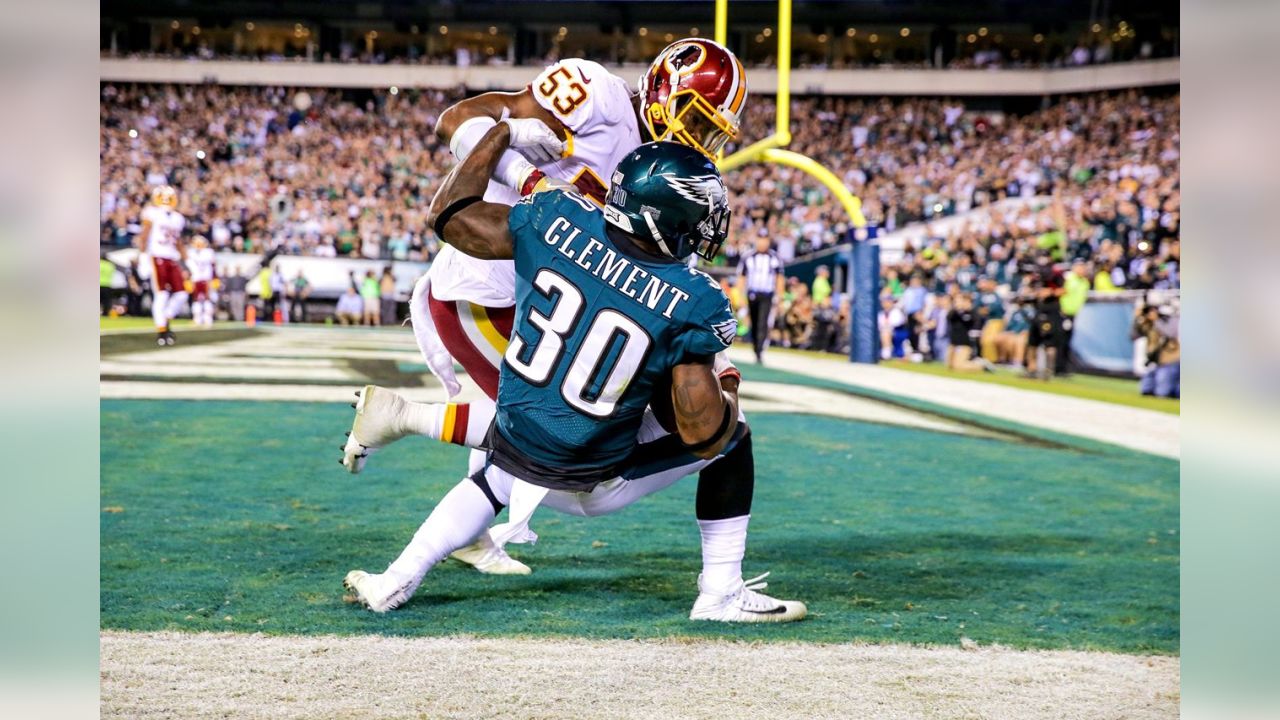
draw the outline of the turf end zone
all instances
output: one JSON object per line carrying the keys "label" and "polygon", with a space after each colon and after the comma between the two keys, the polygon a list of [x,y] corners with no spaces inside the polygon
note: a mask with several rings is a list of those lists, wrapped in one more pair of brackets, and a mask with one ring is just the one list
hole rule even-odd
{"label": "turf end zone", "polygon": [[271,717],[275,718],[382,717],[554,717],[643,718],[705,716],[914,718],[935,717],[1100,718],[1169,718],[1179,716],[1179,658],[1076,651],[1021,651],[998,647],[942,648],[897,645],[781,643],[755,644],[709,640],[628,640],[425,638],[107,632],[101,635],[101,717]]}

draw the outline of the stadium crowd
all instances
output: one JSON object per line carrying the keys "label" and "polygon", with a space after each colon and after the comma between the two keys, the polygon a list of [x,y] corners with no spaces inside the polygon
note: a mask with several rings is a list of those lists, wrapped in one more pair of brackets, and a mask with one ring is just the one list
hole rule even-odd
{"label": "stadium crowd", "polygon": [[434,254],[438,243],[425,225],[426,206],[452,161],[447,146],[438,143],[432,132],[437,116],[458,97],[441,91],[379,97],[360,104],[343,99],[339,91],[311,90],[295,94],[279,88],[230,88],[218,86],[105,86],[102,90],[100,156],[102,243],[109,246],[126,246],[138,229],[138,214],[152,186],[167,183],[177,187],[190,234],[206,236],[217,250],[394,259],[426,260]]}
{"label": "stadium crowd", "polygon": [[[792,148],[832,168],[861,200],[867,220],[883,234],[914,221],[930,222],[927,240],[884,269],[885,290],[893,300],[893,353],[932,355],[944,344],[919,335],[920,327],[938,329],[920,314],[950,312],[964,294],[984,320],[998,315],[1005,326],[1020,327],[1012,302],[1041,255],[1068,266],[1080,260],[1079,274],[1095,291],[1179,287],[1179,96],[1130,92],[1073,96],[1022,116],[967,109],[961,101],[934,99],[795,98]],[[177,186],[190,233],[206,236],[217,250],[429,261],[439,245],[423,218],[428,202],[453,160],[431,132],[437,117],[462,91],[420,91],[347,94],[336,90],[105,84],[101,96],[101,242],[106,247],[129,245],[151,186],[167,183]],[[849,229],[843,210],[818,183],[796,169],[753,164],[727,176],[734,212],[730,239],[718,264],[732,266],[759,235],[769,236],[785,262],[845,240]],[[839,344],[839,334],[822,331],[828,315],[838,328],[842,299],[838,292],[819,300],[789,298],[780,308],[780,341],[796,345]],[[774,118],[769,97],[755,98],[744,121],[743,145],[769,133]],[[994,324],[984,323],[975,336],[987,337],[986,345],[973,344],[973,357],[1013,357],[992,351]],[[967,212],[965,222],[935,230],[938,219]],[[981,296],[998,287],[1001,305],[985,308]],[[1017,198],[1028,201],[1015,207],[999,201]],[[903,327],[914,340],[903,346]]]}
{"label": "stadium crowd", "polygon": [[[452,160],[430,130],[439,114],[458,95],[439,91],[376,95],[358,104],[337,91],[309,90],[294,96],[282,89],[105,85],[102,90],[101,167],[103,245],[125,245],[136,230],[137,211],[152,186],[166,181],[178,188],[192,233],[208,236],[215,248],[388,259],[430,259],[438,243],[422,222],[424,207]],[[1057,223],[1072,243],[1084,239],[1097,220],[1108,226],[1105,239],[1115,240],[1121,233],[1178,236],[1178,96],[1162,98],[1132,93],[1076,97],[1023,117],[967,112],[962,103],[943,100],[795,99],[791,114],[809,121],[794,123],[792,148],[839,172],[873,224],[888,232],[908,222],[961,213],[1005,198],[1057,194],[1063,214],[998,218],[949,240],[969,247],[983,231],[997,238],[1016,232],[1040,232]],[[799,171],[772,165],[754,165],[729,175],[736,223],[724,260],[731,265],[758,233],[769,233],[785,261],[842,240],[848,227],[842,210],[820,185]],[[769,132],[773,109],[766,97],[753,103],[744,122],[744,143]]]}

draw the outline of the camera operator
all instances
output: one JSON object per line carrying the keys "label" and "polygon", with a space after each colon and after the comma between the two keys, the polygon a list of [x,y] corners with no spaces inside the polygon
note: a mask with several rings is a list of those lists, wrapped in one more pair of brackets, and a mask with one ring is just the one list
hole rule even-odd
{"label": "camera operator", "polygon": [[833,303],[833,297],[828,293],[816,306],[813,313],[813,331],[809,339],[808,349],[823,351],[837,351],[838,321],[838,312]]}
{"label": "camera operator", "polygon": [[[1033,307],[1034,313],[1028,335],[1026,364],[1028,376],[1048,380],[1053,376],[1059,353],[1065,352],[1064,344],[1065,334],[1060,299],[1064,291],[1064,273],[1053,265],[1049,253],[1043,251],[1037,255],[1035,263],[1021,268],[1026,275],[1021,299]],[[1038,355],[1043,349],[1043,361]]]}
{"label": "camera operator", "polygon": [[980,333],[978,316],[974,309],[972,295],[960,291],[954,298],[954,307],[948,312],[947,319],[949,339],[946,355],[946,367],[950,370],[960,372],[979,372],[991,370],[989,363],[976,356],[976,350]]}
{"label": "camera operator", "polygon": [[1180,397],[1180,344],[1179,319],[1170,306],[1144,302],[1137,306],[1131,335],[1135,342],[1145,340],[1145,356],[1147,364],[1140,380],[1139,390],[1142,394],[1160,397]]}

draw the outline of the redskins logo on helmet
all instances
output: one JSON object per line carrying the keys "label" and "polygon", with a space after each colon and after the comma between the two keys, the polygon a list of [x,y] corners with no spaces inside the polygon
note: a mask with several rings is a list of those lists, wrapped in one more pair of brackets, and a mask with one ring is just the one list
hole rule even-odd
{"label": "redskins logo on helmet", "polygon": [[640,114],[654,141],[671,140],[693,147],[709,157],[714,157],[728,141],[737,137],[742,113],[747,97],[745,72],[741,63],[728,49],[713,41],[697,38],[687,38],[672,43],[658,55],[641,79],[639,90]]}
{"label": "redskins logo on helmet", "polygon": [[164,185],[155,188],[152,193],[152,201],[155,205],[172,209],[176,208],[178,204],[178,197],[176,191],[172,186]]}

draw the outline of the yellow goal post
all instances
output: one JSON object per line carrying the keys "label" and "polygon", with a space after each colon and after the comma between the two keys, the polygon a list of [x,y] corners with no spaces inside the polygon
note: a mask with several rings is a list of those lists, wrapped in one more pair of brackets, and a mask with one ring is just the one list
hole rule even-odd
{"label": "yellow goal post", "polygon": [[[718,164],[723,173],[748,164],[759,162],[778,164],[803,171],[825,186],[841,204],[855,229],[866,227],[866,220],[862,212],[860,199],[851,193],[841,180],[827,168],[810,157],[785,149],[791,140],[790,125],[791,5],[792,0],[778,0],[776,119],[773,134],[720,160]],[[727,44],[727,16],[728,0],[715,0],[715,40],[722,45]]]}

